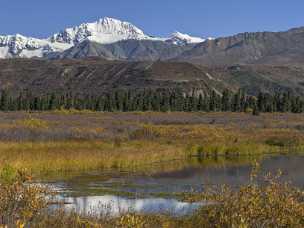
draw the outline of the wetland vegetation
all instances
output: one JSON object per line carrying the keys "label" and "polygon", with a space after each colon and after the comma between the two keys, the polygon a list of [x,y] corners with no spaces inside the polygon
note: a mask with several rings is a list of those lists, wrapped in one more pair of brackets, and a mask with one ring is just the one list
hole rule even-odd
{"label": "wetland vegetation", "polygon": [[[62,209],[49,211],[49,205],[55,202],[40,196],[44,194],[53,195],[43,184],[36,184],[38,180],[54,180],[59,177],[65,180],[75,180],[80,183],[79,173],[95,172],[99,174],[117,172],[119,176],[130,176],[151,177],[165,174],[170,175],[186,170],[199,169],[203,167],[224,167],[248,165],[256,161],[261,161],[268,155],[294,155],[302,153],[304,145],[304,116],[298,114],[284,113],[261,114],[257,116],[244,113],[206,113],[200,112],[184,113],[180,112],[164,113],[145,112],[123,113],[108,113],[73,110],[58,110],[47,112],[16,112],[0,113],[0,167],[1,171],[0,198],[0,212],[3,224],[38,227],[202,227],[300,227],[304,225],[303,216],[304,207],[302,189],[288,183],[282,182],[275,176],[267,176],[263,184],[257,183],[254,172],[251,179],[236,188],[224,186],[216,189],[204,188],[204,191],[185,191],[169,195],[164,191],[152,192],[150,196],[165,198],[177,198],[183,202],[194,202],[209,201],[214,203],[202,207],[192,214],[177,217],[169,214],[159,214],[127,213],[116,217],[98,216],[91,214],[81,214]],[[96,186],[94,194],[135,197],[127,191],[125,196],[114,188]],[[139,189],[136,184],[123,187]]]}
{"label": "wetland vegetation", "polygon": [[16,169],[27,169],[31,174],[36,175],[58,172],[63,172],[110,169],[114,168],[153,172],[147,169],[151,163],[181,159],[193,156],[203,157],[232,156],[254,156],[272,153],[293,153],[301,150],[304,144],[303,123],[304,118],[300,115],[292,114],[264,114],[260,116],[253,116],[249,114],[239,113],[127,113],[103,113],[55,111],[56,112],[31,113],[21,112],[0,114],[0,168],[8,164]]}

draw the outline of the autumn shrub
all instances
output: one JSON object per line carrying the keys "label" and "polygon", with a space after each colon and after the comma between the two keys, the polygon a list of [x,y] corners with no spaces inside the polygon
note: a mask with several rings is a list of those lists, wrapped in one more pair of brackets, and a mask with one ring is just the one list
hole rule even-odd
{"label": "autumn shrub", "polygon": [[280,181],[281,174],[279,171],[277,175],[268,174],[263,178],[261,183],[257,174],[256,167],[252,173],[250,183],[242,186],[237,190],[231,188],[223,185],[219,190],[210,189],[199,196],[200,200],[205,200],[212,202],[211,205],[201,208],[199,212],[191,218],[203,227],[246,227],[250,228],[269,227],[304,227],[304,192],[288,183]]}
{"label": "autumn shrub", "polygon": [[47,208],[47,203],[46,196],[50,196],[48,191],[44,188],[38,185],[32,185],[28,183],[30,177],[26,175],[24,171],[17,171],[9,166],[4,166],[0,173],[0,224],[10,227],[23,227],[29,224],[40,214]]}

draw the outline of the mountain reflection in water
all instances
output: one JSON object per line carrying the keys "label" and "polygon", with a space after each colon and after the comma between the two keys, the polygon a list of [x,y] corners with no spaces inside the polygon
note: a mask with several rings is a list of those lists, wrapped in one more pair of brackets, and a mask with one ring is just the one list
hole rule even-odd
{"label": "mountain reflection in water", "polygon": [[180,216],[190,214],[197,210],[201,206],[205,204],[201,202],[193,203],[181,202],[175,199],[153,198],[131,199],[110,195],[105,195],[103,196],[97,196],[75,197],[68,197],[64,199],[66,203],[65,208],[69,210],[72,210],[80,214],[92,214],[101,215],[118,216],[125,213],[130,212],[153,214],[156,213],[168,213],[172,215]]}

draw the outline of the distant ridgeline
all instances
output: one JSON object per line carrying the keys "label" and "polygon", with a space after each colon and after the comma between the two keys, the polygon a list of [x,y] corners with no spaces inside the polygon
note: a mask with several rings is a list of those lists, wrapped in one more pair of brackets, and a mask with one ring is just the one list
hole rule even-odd
{"label": "distant ridgeline", "polygon": [[34,96],[29,93],[22,93],[18,96],[12,96],[5,90],[1,91],[0,106],[0,111],[42,111],[64,109],[68,109],[87,110],[112,112],[117,111],[123,112],[138,111],[160,111],[164,112],[171,111],[177,111],[190,112],[195,111],[218,112],[224,111],[243,112],[252,112],[257,115],[260,112],[285,112],[302,113],[304,110],[304,100],[298,96],[294,96],[290,93],[277,93],[273,95],[261,93],[256,97],[247,95],[244,91],[240,90],[235,93],[226,90],[220,95],[214,91],[210,92],[210,95],[206,96],[194,94],[185,94],[178,90],[165,91],[149,90],[119,90],[106,94],[100,96],[88,95],[83,96],[70,93],[64,94],[49,94],[42,96]]}

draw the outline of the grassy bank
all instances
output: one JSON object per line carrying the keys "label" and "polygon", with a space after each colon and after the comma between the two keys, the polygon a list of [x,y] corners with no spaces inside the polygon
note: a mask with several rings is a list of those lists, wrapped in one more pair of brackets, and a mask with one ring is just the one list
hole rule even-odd
{"label": "grassy bank", "polygon": [[[256,158],[263,153],[276,152],[271,146],[255,145],[249,145],[237,147],[221,146],[222,147],[208,145],[205,151],[203,146],[191,145],[187,146],[180,144],[169,144],[147,141],[141,141],[123,142],[118,144],[106,142],[83,142],[71,141],[69,142],[11,143],[0,143],[0,157],[1,163],[0,168],[8,165],[16,169],[25,169],[32,174],[42,175],[44,174],[74,172],[97,170],[124,170],[140,172],[153,172],[156,166],[159,172],[160,164],[174,160],[188,160],[194,156],[198,156],[193,160],[197,160],[201,163],[210,161],[213,158],[220,161],[216,156],[223,156],[233,158],[240,155],[248,155]],[[174,162],[178,167],[178,162]]]}
{"label": "grassy bank", "polygon": [[137,169],[139,170],[154,162],[158,162],[180,158],[184,158],[185,154],[182,148],[175,145],[162,144],[148,141],[116,142],[88,141],[66,141],[64,142],[51,142],[7,143],[0,143],[0,160],[2,161],[0,167],[4,165],[9,165],[17,169],[26,169],[32,173],[65,172],[110,169],[126,169],[131,171]]}
{"label": "grassy bank", "polygon": [[292,153],[297,151],[301,151],[302,146],[292,147],[285,147],[274,145],[270,145],[263,143],[208,143],[202,143],[193,141],[192,143],[180,142],[169,142],[143,140],[133,140],[131,141],[116,141],[112,142],[96,141],[74,141],[52,142],[21,142],[23,143],[10,142],[0,143],[0,168],[6,165],[9,165],[16,169],[24,169],[33,174],[43,174],[73,172],[77,171],[104,170],[117,169],[115,170],[142,171],[153,172],[154,167],[153,164],[177,160],[187,160],[195,156],[201,163],[211,158],[218,160],[218,157],[234,158],[235,157],[252,157],[252,160],[265,154],[283,153]]}

